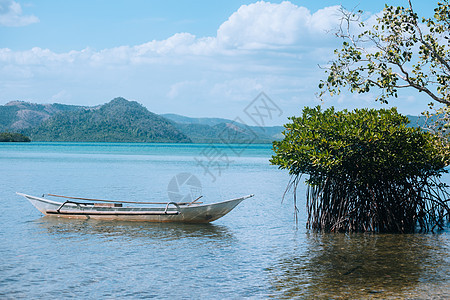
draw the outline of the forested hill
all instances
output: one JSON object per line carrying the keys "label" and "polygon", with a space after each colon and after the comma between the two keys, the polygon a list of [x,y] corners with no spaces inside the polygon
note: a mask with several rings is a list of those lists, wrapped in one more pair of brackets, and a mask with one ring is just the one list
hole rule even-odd
{"label": "forested hill", "polygon": [[281,133],[285,128],[281,126],[271,126],[267,127],[251,126],[228,119],[218,118],[192,118],[175,114],[163,114],[164,117],[170,120],[174,123],[174,126],[191,138],[194,143],[271,143],[275,140],[279,140],[283,138]]}
{"label": "forested hill", "polygon": [[87,107],[71,105],[57,104],[38,104],[21,101],[12,101],[4,105],[0,105],[0,131],[21,131],[24,129],[31,128],[39,125],[44,121],[56,114],[65,112],[76,111],[87,108]]}
{"label": "forested hill", "polygon": [[129,101],[123,98],[116,98],[108,103],[98,107],[88,108],[57,114],[44,121],[38,126],[25,131],[33,141],[72,141],[95,142],[185,142],[189,143],[192,141],[186,135],[182,133],[170,122],[164,118],[149,111],[139,103],[134,101]]}

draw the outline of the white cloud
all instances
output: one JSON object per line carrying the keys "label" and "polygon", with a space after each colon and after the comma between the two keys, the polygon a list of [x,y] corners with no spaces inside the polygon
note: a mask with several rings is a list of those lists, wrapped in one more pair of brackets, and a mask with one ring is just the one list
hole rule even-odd
{"label": "white cloud", "polygon": [[227,80],[223,82],[219,82],[214,84],[211,89],[211,95],[213,98],[220,98],[225,97],[229,101],[238,100],[246,100],[251,99],[252,95],[256,95],[266,87],[268,86],[261,83],[265,80],[262,78],[256,78],[242,77],[242,78]]}
{"label": "white cloud", "polygon": [[340,6],[330,6],[332,7],[327,7],[319,10],[312,15],[308,16],[308,20],[307,24],[311,34],[316,35],[314,34],[319,34],[320,37],[322,37],[331,31],[337,29],[340,23],[340,20],[342,16],[340,10]]}
{"label": "white cloud", "polygon": [[179,82],[177,82],[171,85],[168,94],[167,92],[167,97],[171,99],[177,98],[183,94],[188,95],[190,95],[195,91],[204,90],[206,86],[206,80],[203,79],[199,81],[187,80],[186,80]]}
{"label": "white cloud", "polygon": [[65,90],[62,90],[51,96],[51,102],[64,103],[71,98],[69,93]]}
{"label": "white cloud", "polygon": [[12,27],[16,27],[27,26],[27,25],[39,22],[39,19],[35,16],[31,15],[27,16],[23,15],[22,9],[20,4],[12,0],[0,0],[0,25],[5,26]]}
{"label": "white cloud", "polygon": [[339,23],[339,19],[338,12],[339,6],[328,7],[320,10],[313,14],[305,7],[298,6],[287,1],[277,4],[261,1],[252,4],[241,6],[238,11],[232,14],[227,21],[222,24],[218,30],[217,35],[218,44],[225,47],[246,49],[279,48],[285,46],[291,46],[297,44],[303,40],[319,35],[320,38],[324,38],[327,31],[334,29]]}

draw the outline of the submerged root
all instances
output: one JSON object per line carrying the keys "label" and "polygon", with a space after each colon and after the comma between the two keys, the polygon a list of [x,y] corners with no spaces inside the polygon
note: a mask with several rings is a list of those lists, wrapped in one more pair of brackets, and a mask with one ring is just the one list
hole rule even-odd
{"label": "submerged root", "polygon": [[[362,186],[355,180],[351,178],[340,178],[328,176],[319,180],[313,179],[316,184],[308,186],[306,198],[307,202],[307,228],[316,230],[332,232],[388,232],[393,233],[431,232],[444,229],[446,223],[450,221],[450,199],[446,184],[441,183],[437,177],[428,178],[424,181],[418,178],[401,182],[392,182],[381,180],[372,185],[366,184]],[[294,176],[287,189],[294,189],[294,200],[296,188],[299,182],[299,176]],[[297,212],[297,202],[294,201],[295,210]]]}

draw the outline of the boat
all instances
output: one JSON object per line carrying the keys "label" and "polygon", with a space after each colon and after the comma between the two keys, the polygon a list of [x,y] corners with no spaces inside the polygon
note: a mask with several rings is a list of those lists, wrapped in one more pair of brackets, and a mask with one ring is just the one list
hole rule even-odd
{"label": "boat", "polygon": [[[46,216],[83,219],[109,220],[132,221],[161,222],[200,223],[208,223],[216,220],[222,217],[228,213],[244,200],[254,196],[253,194],[230,200],[209,204],[204,204],[201,202],[197,202],[201,197],[189,202],[143,202],[106,200],[64,196],[51,194],[47,194],[47,196],[61,197],[67,199],[63,202],[57,201],[42,197],[33,196],[17,192],[16,194],[24,197],[30,201],[33,206]],[[158,207],[150,207],[147,205],[158,205]],[[124,204],[134,204],[132,205],[124,206]]]}

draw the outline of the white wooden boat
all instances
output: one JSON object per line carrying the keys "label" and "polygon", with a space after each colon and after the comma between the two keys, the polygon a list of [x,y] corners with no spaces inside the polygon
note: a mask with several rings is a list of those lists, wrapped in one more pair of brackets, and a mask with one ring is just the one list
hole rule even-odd
{"label": "white wooden boat", "polygon": [[[54,201],[46,198],[33,196],[21,193],[16,193],[26,198],[42,213],[47,216],[52,216],[69,218],[111,220],[132,221],[165,222],[202,223],[208,223],[218,219],[228,213],[241,202],[246,199],[254,196],[253,194],[238,198],[212,204],[206,204],[195,202],[200,198],[188,203],[183,203],[169,202],[165,203],[151,202],[117,201],[63,196],[48,194],[50,196],[66,198],[65,202]],[[141,206],[123,206],[124,203],[131,204],[141,204]],[[158,207],[148,207],[148,205],[163,205]]]}

